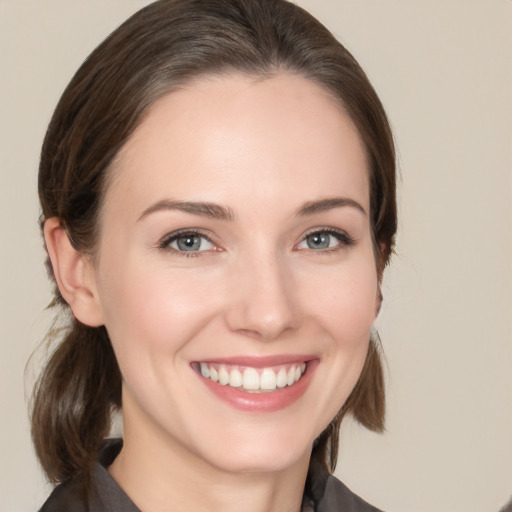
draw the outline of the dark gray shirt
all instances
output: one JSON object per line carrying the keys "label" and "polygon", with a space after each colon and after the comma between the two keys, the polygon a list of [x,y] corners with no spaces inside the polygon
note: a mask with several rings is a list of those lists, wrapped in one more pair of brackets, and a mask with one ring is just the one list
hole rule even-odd
{"label": "dark gray shirt", "polygon": [[[99,462],[93,468],[91,478],[91,484],[88,492],[83,478],[76,477],[57,486],[39,512],[141,512],[105,469],[112,463],[122,447],[122,440],[106,440],[101,453]],[[302,512],[381,512],[354,494],[342,483],[322,468],[310,468],[310,479],[303,498]]]}

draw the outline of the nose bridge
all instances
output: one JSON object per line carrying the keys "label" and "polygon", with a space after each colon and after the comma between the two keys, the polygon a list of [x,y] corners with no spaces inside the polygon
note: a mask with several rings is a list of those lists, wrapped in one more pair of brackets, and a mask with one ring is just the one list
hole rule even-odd
{"label": "nose bridge", "polygon": [[235,299],[232,307],[228,313],[228,323],[231,329],[256,335],[265,340],[272,340],[280,336],[284,331],[298,327],[300,320],[299,312],[294,294],[294,283],[293,274],[285,258],[276,251],[260,251],[253,253],[250,257],[244,258],[239,267],[235,281]]}

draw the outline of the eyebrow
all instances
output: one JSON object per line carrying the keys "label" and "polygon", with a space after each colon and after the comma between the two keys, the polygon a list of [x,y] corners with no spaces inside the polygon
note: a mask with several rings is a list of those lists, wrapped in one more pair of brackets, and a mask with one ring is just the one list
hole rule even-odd
{"label": "eyebrow", "polygon": [[179,211],[196,215],[222,220],[234,220],[235,216],[233,211],[229,208],[224,207],[213,203],[205,202],[178,201],[166,199],[157,202],[144,210],[138,219],[139,221],[153,213],[161,211]]}
{"label": "eyebrow", "polygon": [[346,207],[352,207],[358,210],[366,216],[368,214],[360,203],[350,198],[342,197],[334,197],[308,202],[299,208],[297,215],[302,216],[306,216],[330,210],[335,208]]}
{"label": "eyebrow", "polygon": [[[180,211],[191,214],[201,216],[222,220],[231,221],[235,219],[235,215],[232,209],[213,203],[205,202],[180,201],[176,200],[164,199],[152,205],[144,210],[138,219],[140,221],[149,215],[156,212],[163,211]],[[334,197],[320,200],[307,202],[298,209],[297,216],[307,216],[337,208],[344,207],[352,207],[358,210],[366,216],[366,212],[360,203],[352,199],[344,197]]]}

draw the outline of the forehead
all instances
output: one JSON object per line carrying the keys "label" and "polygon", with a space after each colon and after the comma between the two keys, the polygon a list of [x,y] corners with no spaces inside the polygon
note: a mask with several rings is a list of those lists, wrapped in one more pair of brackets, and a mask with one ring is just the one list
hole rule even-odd
{"label": "forehead", "polygon": [[299,76],[284,73],[265,79],[234,75],[204,77],[164,96],[153,105],[118,155],[107,195],[113,195],[137,192],[136,201],[147,202],[155,199],[158,194],[221,201],[238,198],[243,205],[246,200],[255,201],[259,192],[265,191],[267,200],[282,192],[283,183],[288,184],[291,197],[298,184],[304,185],[312,196],[325,196],[330,187],[334,193],[352,193],[367,208],[369,200],[367,164],[363,144],[355,126],[333,97],[316,83]]}

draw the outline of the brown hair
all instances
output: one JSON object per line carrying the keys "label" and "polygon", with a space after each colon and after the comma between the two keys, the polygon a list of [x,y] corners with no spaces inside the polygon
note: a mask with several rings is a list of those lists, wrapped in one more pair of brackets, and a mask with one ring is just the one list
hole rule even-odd
{"label": "brown hair", "polygon": [[[325,27],[301,8],[284,0],[160,0],[140,10],[110,35],[84,62],[62,95],[49,126],[42,149],[39,173],[39,193],[43,219],[57,216],[77,251],[93,255],[97,238],[98,218],[111,164],[150,106],[162,95],[186,84],[199,75],[236,71],[259,77],[271,76],[281,70],[301,75],[319,84],[335,98],[357,127],[366,148],[369,165],[372,230],[380,277],[392,250],[396,228],[395,157],[392,135],[383,107],[365,74],[352,56]],[[121,375],[105,328],[86,327],[73,318],[69,329],[51,356],[35,388],[32,421],[32,435],[37,455],[49,479],[56,483],[91,468],[102,439],[108,435],[112,410],[121,407]],[[335,468],[341,419],[349,412],[368,429],[382,431],[384,423],[384,386],[378,344],[372,340],[361,376],[345,405],[313,445],[313,457],[331,470]],[[67,307],[56,286],[53,304]],[[49,272],[53,278],[51,263],[47,260]]]}

